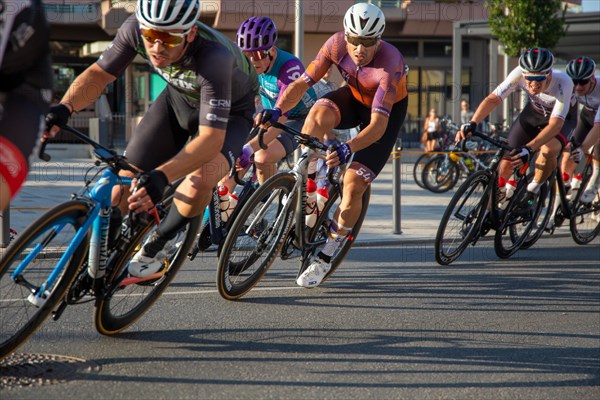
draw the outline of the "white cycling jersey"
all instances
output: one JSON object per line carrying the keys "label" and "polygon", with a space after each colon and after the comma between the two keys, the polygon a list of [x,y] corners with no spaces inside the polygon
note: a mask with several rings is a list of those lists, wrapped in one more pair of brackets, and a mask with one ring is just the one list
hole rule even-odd
{"label": "white cycling jersey", "polygon": [[574,85],[571,79],[566,73],[559,70],[553,69],[550,85],[544,91],[538,95],[531,95],[526,88],[526,81],[520,67],[516,67],[507,77],[507,78],[492,92],[503,100],[518,88],[523,89],[527,94],[534,109],[545,116],[554,117],[565,119],[571,106],[575,105],[575,97],[573,94]]}
{"label": "white cycling jersey", "polygon": [[576,96],[578,102],[583,105],[586,109],[595,113],[594,124],[600,123],[600,75],[595,75],[595,79],[596,81],[595,86],[591,92],[591,93],[581,96]]}

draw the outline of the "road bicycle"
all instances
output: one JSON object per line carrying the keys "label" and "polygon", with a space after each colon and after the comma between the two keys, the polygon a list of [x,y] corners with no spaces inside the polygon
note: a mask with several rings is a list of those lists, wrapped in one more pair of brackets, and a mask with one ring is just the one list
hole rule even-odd
{"label": "road bicycle", "polygon": [[[281,129],[307,147],[307,151],[303,152],[291,171],[278,173],[267,180],[257,189],[240,210],[225,241],[219,258],[217,272],[217,287],[221,296],[229,300],[234,300],[243,296],[259,282],[279,254],[284,260],[300,255],[300,265],[297,276],[304,272],[317,248],[323,245],[328,237],[329,227],[341,196],[341,188],[338,182],[343,170],[329,171],[328,178],[333,183],[329,189],[329,196],[312,229],[305,224],[307,168],[312,157],[322,157],[327,147],[315,138],[282,124],[274,123],[274,127]],[[325,279],[335,271],[351,248],[358,234],[367,211],[370,195],[370,187],[364,194],[362,200],[362,211],[351,233],[332,258],[332,266]],[[259,133],[259,143],[261,139],[263,133]]]}
{"label": "road bicycle", "polygon": [[[169,188],[150,214],[139,215],[129,214],[113,226],[116,209],[111,208],[111,195],[114,185],[131,185],[132,178],[119,176],[120,171],[138,172],[124,157],[97,143],[84,134],[66,125],[62,128],[93,147],[93,154],[96,159],[95,166],[103,166],[92,179],[86,179],[83,189],[70,200],[52,208],[28,226],[9,247],[0,260],[0,358],[5,357],[28,339],[51,313],[55,321],[59,319],[67,305],[89,302],[95,302],[94,320],[96,328],[101,334],[112,335],[124,330],[144,314],[166,289],[185,260],[187,254],[194,241],[201,218],[195,218],[168,243],[169,248],[163,269],[142,279],[128,274],[129,262],[171,207],[176,184]],[[40,157],[47,161],[51,158],[44,153],[44,144],[40,151]]]}
{"label": "road bicycle", "polygon": [[498,148],[492,159],[488,168],[477,172],[468,177],[456,191],[445,211],[436,235],[435,244],[435,257],[437,262],[442,265],[448,265],[457,259],[469,244],[475,245],[480,238],[484,236],[491,230],[495,230],[494,243],[494,248],[497,255],[502,258],[507,258],[513,255],[522,245],[527,238],[540,214],[543,206],[543,199],[547,197],[548,183],[542,185],[537,195],[533,200],[530,207],[522,208],[521,204],[527,192],[527,186],[531,179],[531,174],[527,174],[528,163],[518,170],[514,171],[516,178],[516,188],[511,198],[507,200],[506,207],[502,209],[498,206],[499,192],[497,183],[499,164],[506,152],[513,150],[505,144],[497,140],[486,136],[478,131],[472,134],[488,141]]}

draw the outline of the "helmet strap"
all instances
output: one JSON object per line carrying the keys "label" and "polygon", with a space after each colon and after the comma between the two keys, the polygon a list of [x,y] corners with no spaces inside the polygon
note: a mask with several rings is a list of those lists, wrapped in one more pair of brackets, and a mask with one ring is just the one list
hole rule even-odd
{"label": "helmet strap", "polygon": [[267,67],[266,69],[265,67],[265,72],[263,73],[268,73],[272,67],[274,58],[271,54],[270,49],[268,55],[269,59],[269,63]]}

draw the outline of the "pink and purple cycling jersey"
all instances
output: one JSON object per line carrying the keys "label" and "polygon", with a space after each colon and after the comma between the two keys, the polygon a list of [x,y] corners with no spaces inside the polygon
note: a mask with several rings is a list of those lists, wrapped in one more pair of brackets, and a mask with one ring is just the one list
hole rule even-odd
{"label": "pink and purple cycling jersey", "polygon": [[553,69],[550,84],[543,92],[537,95],[531,95],[526,89],[526,81],[520,67],[516,67],[507,77],[492,93],[504,100],[507,96],[518,88],[522,88],[528,96],[530,102],[535,110],[546,117],[565,119],[570,109],[575,103],[575,99],[573,95],[573,83],[570,77],[564,72]]}
{"label": "pink and purple cycling jersey", "polygon": [[347,83],[355,99],[365,106],[371,108],[372,112],[377,112],[389,117],[392,106],[407,96],[405,65],[403,57],[399,50],[389,43],[382,41],[373,59],[369,64],[362,66],[357,66],[348,53],[344,32],[339,32],[332,35],[322,47],[316,57],[307,68],[302,76],[307,84],[312,86],[322,78],[331,66],[335,64],[344,79]]}

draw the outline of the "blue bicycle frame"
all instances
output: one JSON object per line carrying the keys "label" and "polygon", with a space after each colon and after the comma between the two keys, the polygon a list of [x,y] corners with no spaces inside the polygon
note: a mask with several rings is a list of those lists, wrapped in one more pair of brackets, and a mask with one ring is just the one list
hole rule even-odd
{"label": "blue bicycle frame", "polygon": [[[52,287],[75,252],[87,235],[91,227],[91,233],[88,257],[88,274],[95,279],[104,277],[106,266],[109,222],[111,207],[112,188],[116,185],[131,185],[132,178],[119,176],[108,167],[93,187],[86,195],[77,197],[78,199],[88,201],[90,208],[85,222],[81,226],[45,282],[35,294],[38,299],[30,299],[34,303],[42,303],[47,287]],[[38,256],[44,247],[45,243],[38,243],[27,257],[17,267],[11,277],[13,280],[17,280],[29,263]],[[67,223],[61,223],[54,226],[51,235],[55,236],[61,232]]]}

